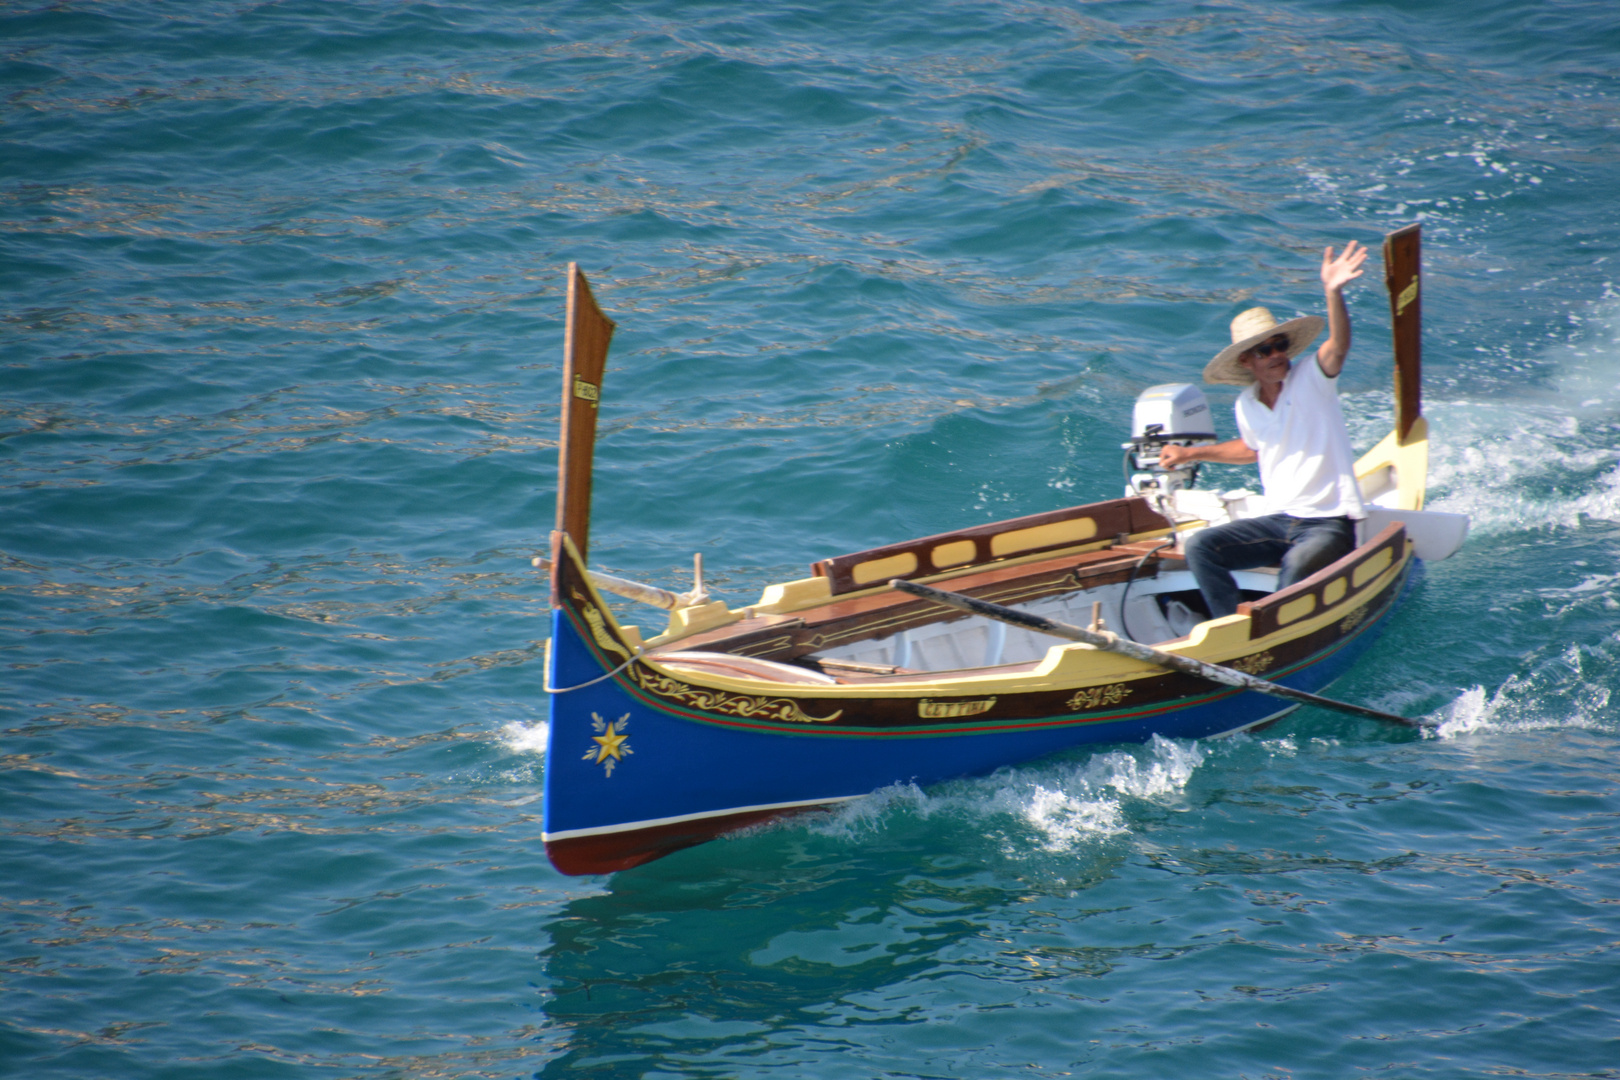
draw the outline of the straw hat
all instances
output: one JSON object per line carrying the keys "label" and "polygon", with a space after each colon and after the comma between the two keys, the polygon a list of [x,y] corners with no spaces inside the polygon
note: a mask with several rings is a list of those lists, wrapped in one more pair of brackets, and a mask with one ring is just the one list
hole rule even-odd
{"label": "straw hat", "polygon": [[1239,363],[1239,358],[1245,351],[1282,332],[1289,337],[1287,356],[1291,359],[1311,344],[1321,333],[1325,326],[1325,320],[1317,316],[1304,316],[1279,324],[1268,309],[1256,306],[1241,313],[1233,319],[1230,325],[1232,344],[1220,352],[1204,369],[1203,376],[1206,383],[1248,386],[1256,380],[1251,372]]}

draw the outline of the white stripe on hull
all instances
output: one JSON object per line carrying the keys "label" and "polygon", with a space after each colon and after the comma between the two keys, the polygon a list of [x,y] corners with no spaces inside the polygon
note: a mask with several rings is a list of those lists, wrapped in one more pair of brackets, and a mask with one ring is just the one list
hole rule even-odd
{"label": "white stripe on hull", "polygon": [[542,841],[548,842],[640,830],[704,819],[751,813],[831,805],[864,797],[864,795],[849,795],[787,802],[734,807],[724,809],[596,827],[542,833]]}

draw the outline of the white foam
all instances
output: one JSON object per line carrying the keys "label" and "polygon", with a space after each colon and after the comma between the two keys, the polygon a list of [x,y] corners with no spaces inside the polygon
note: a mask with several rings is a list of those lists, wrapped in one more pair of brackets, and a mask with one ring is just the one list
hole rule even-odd
{"label": "white foam", "polygon": [[992,806],[1004,812],[1014,814],[1041,836],[1040,846],[1047,851],[1068,850],[1085,840],[1117,835],[1126,831],[1119,800],[1101,794],[1085,792],[1071,792],[1036,783],[1026,786],[1022,785],[1005,787],[996,792]]}
{"label": "white foam", "polygon": [[1086,771],[1088,781],[1102,787],[1111,788],[1122,794],[1145,799],[1181,793],[1196,769],[1205,759],[1204,752],[1196,742],[1178,742],[1155,735],[1147,745],[1148,755],[1145,764],[1137,755],[1121,752],[1113,752],[1094,759]]}
{"label": "white foam", "polygon": [[[1001,771],[987,778],[955,782],[927,792],[911,784],[893,785],[845,805],[823,818],[803,819],[806,826],[816,832],[850,838],[885,830],[904,818],[946,815],[982,823],[990,833],[1004,835],[1003,850],[1015,857],[1027,848],[1031,832],[1040,850],[1063,851],[1131,831],[1125,810],[1129,800],[1164,801],[1178,797],[1206,755],[1198,743],[1173,741],[1156,736],[1142,748],[1104,752],[1079,763],[1059,766],[1033,765]],[[1021,826],[1010,835],[1003,834],[994,821],[1011,817]]]}
{"label": "white foam", "polygon": [[1542,685],[1555,680],[1548,677],[1534,675],[1528,678],[1512,675],[1491,696],[1480,686],[1471,687],[1443,710],[1441,723],[1425,735],[1442,739],[1452,739],[1482,733],[1503,733],[1568,728],[1586,729],[1606,727],[1611,695],[1608,688],[1585,681],[1580,676],[1580,648],[1571,645],[1575,663],[1571,672],[1576,684],[1560,694],[1561,687]]}
{"label": "white foam", "polygon": [[543,720],[530,725],[514,722],[504,724],[498,733],[498,740],[505,749],[514,753],[544,756],[549,734],[549,723]]}
{"label": "white foam", "polygon": [[1614,436],[1620,429],[1620,300],[1607,285],[1602,297],[1582,311],[1567,315],[1574,332],[1529,358],[1499,357],[1492,366],[1507,364],[1515,370],[1551,370],[1546,390],[1527,389],[1513,400],[1427,401],[1424,408],[1431,422],[1430,509],[1470,514],[1475,532],[1484,534],[1578,525],[1582,516],[1620,522],[1620,453]]}

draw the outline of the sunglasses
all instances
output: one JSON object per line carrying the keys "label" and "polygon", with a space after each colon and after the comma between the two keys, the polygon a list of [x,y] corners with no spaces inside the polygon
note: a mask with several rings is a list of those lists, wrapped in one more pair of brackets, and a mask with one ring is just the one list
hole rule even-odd
{"label": "sunglasses", "polygon": [[1263,359],[1275,353],[1286,353],[1290,344],[1289,338],[1284,337],[1267,341],[1253,347],[1248,351],[1256,358]]}

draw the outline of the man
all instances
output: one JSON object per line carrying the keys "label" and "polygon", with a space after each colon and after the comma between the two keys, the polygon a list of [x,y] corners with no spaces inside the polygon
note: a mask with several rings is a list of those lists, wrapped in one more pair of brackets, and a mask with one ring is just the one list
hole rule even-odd
{"label": "man", "polygon": [[1185,542],[1185,555],[1214,619],[1235,613],[1241,597],[1231,571],[1280,564],[1279,590],[1307,577],[1355,549],[1355,521],[1365,516],[1353,470],[1354,459],[1335,387],[1351,344],[1351,328],[1343,296],[1343,287],[1361,275],[1368,249],[1351,240],[1336,258],[1331,247],[1325,249],[1321,271],[1328,312],[1328,337],[1311,360],[1293,361],[1322,331],[1324,320],[1312,315],[1278,324],[1266,308],[1248,309],[1231,323],[1232,343],[1204,368],[1205,382],[1246,386],[1235,405],[1240,438],[1211,445],[1191,447],[1164,446],[1160,460],[1169,469],[1200,460],[1234,465],[1258,462],[1270,516],[1238,520],[1196,532]]}

